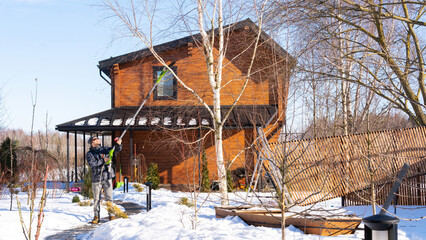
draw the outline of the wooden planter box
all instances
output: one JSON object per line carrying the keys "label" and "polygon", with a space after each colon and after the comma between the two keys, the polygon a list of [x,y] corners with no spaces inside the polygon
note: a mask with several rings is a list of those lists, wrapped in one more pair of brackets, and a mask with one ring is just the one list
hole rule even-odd
{"label": "wooden planter box", "polygon": [[[287,226],[292,225],[301,230],[305,233],[326,236],[334,236],[348,234],[353,234],[358,227],[362,220],[361,218],[352,216],[338,217],[327,217],[321,218],[305,215],[292,214],[285,218],[285,224]],[[281,228],[282,215],[280,210],[274,210],[270,211],[264,210],[251,210],[250,207],[215,207],[216,217],[219,218],[223,218],[227,216],[238,216],[249,225],[269,227]]]}

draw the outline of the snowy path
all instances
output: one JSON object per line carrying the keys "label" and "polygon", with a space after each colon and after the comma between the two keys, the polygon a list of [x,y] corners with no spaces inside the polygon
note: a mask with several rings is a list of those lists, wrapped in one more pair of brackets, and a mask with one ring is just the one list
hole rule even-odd
{"label": "snowy path", "polygon": [[[66,230],[50,236],[46,237],[46,240],[74,240],[90,239],[91,232],[95,229],[101,225],[91,224],[90,223],[70,229]],[[123,207],[128,215],[129,216],[134,215],[139,213],[146,208],[141,206],[138,204],[131,202],[114,201],[114,203]],[[101,219],[101,223],[104,223],[108,221],[108,217],[105,217]]]}

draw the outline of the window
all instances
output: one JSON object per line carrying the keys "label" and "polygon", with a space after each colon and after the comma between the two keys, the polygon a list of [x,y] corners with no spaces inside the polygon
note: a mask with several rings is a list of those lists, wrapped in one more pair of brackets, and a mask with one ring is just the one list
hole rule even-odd
{"label": "window", "polygon": [[[169,70],[162,78],[160,82],[158,84],[154,91],[154,97],[153,95],[154,100],[176,100],[177,98],[177,81]],[[162,72],[164,67],[160,66],[157,66],[153,67],[154,85],[155,83]],[[176,74],[177,72],[177,67],[173,66],[172,69]]]}

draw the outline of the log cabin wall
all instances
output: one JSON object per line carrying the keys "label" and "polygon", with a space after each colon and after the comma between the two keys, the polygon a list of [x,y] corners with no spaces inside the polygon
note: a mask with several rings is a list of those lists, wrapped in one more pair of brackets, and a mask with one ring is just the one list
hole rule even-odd
{"label": "log cabin wall", "polygon": [[[183,139],[187,142],[197,140],[200,134],[205,136],[206,132],[199,133],[199,130],[187,130],[178,134],[165,131],[138,131],[132,132],[133,140],[133,149],[136,145],[136,154],[142,161],[139,167],[141,167],[145,176],[146,169],[150,163],[157,163],[160,175],[160,182],[164,184],[181,185],[192,185],[199,182],[200,154],[200,145],[196,144],[188,145],[179,140]],[[254,161],[254,154],[250,151],[241,151],[253,142],[253,130],[225,130],[223,143],[224,147],[224,157],[227,165],[233,160],[232,169],[240,167],[252,168]],[[132,173],[130,150],[130,145],[125,143],[130,143],[130,134],[126,134],[123,139],[123,149],[117,159],[117,167],[121,166],[122,175],[130,177]],[[215,158],[215,149],[213,139],[213,134],[210,133],[204,140],[202,144],[205,150],[208,161],[209,177],[212,180],[217,178],[217,172]],[[119,173],[117,170],[117,178]]]}
{"label": "log cabin wall", "polygon": [[[251,74],[245,90],[238,103],[240,105],[276,105],[279,112],[271,125],[266,127],[271,129],[271,137],[278,138],[278,133],[282,126],[287,100],[289,73],[288,61],[275,53],[263,41],[257,49],[257,53],[251,69]],[[177,146],[175,140],[173,145],[172,137],[165,131],[133,132],[133,142],[136,146],[138,154],[143,154],[147,166],[151,162],[157,162],[160,173],[160,182],[166,184],[187,184],[194,181],[198,182],[198,167],[199,155],[194,146]],[[132,106],[139,106],[154,84],[153,67],[162,67],[154,57],[149,56],[142,59],[120,64],[115,64],[111,71],[111,78],[113,85],[113,107]],[[242,29],[231,34],[228,39],[226,57],[224,61],[223,78],[223,87],[221,91],[221,105],[232,105],[245,83],[254,50],[253,44],[256,36],[248,29]],[[169,64],[175,60],[176,72],[180,79],[189,87],[198,93],[208,105],[213,105],[212,89],[208,81],[205,59],[200,47],[191,42],[183,47],[160,53],[161,57]],[[244,130],[224,130],[224,156],[227,163],[234,161],[230,168],[245,167],[250,170],[254,164],[254,153],[250,150],[240,153],[255,140],[255,132],[252,128]],[[146,102],[146,106],[181,106],[185,105],[196,106],[202,105],[191,93],[178,82],[177,87],[177,98],[173,100],[156,100],[152,97]],[[130,146],[125,145],[130,142],[128,133],[124,139],[124,148],[119,158],[123,175],[131,176],[130,157]],[[211,135],[204,143],[209,161],[209,167],[210,179],[216,179],[217,174],[213,141]],[[185,131],[188,136],[195,135],[195,131]],[[237,159],[232,161],[238,155]]]}
{"label": "log cabin wall", "polygon": [[[285,104],[288,88],[288,65],[285,60],[273,54],[264,47],[259,47],[251,72],[251,78],[238,105],[270,105]],[[162,66],[151,56],[146,58],[117,66],[113,68],[111,76],[114,86],[114,107],[129,106],[138,106],[142,101],[142,97],[146,95],[153,86],[153,66]],[[176,60],[177,74],[188,86],[196,91],[209,105],[213,105],[212,91],[207,79],[205,59],[200,48],[191,43],[186,46],[171,51],[159,53],[168,64]],[[247,39],[247,33],[243,32],[234,34],[239,36],[231,38],[224,64],[223,77],[223,84],[221,100],[223,105],[231,105],[243,86],[246,79],[249,65],[253,51],[247,44],[253,44],[249,41],[244,41],[245,45],[233,39]],[[177,88],[177,100],[154,100],[151,96],[146,105],[159,106],[201,105],[190,92],[178,83]],[[280,106],[281,111],[286,107]]]}

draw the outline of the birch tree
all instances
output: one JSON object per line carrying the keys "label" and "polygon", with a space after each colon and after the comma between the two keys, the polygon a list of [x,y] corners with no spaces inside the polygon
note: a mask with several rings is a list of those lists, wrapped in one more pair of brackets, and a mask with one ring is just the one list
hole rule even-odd
{"label": "birch tree", "polygon": [[[221,0],[212,1],[206,0],[197,0],[196,5],[189,12],[195,9],[196,13],[195,17],[198,32],[201,36],[200,45],[205,58],[207,75],[213,98],[213,107],[211,108],[203,97],[193,89],[186,84],[184,79],[181,79],[167,64],[154,48],[154,44],[152,36],[155,23],[154,16],[157,6],[155,2],[143,1],[136,3],[136,1],[130,0],[128,5],[122,5],[122,1],[115,1],[105,0],[104,3],[119,19],[133,36],[138,38],[150,51],[157,61],[169,70],[185,90],[190,92],[197,100],[209,113],[215,123],[211,130],[214,135],[217,171],[222,205],[229,205],[226,173],[226,169],[223,152],[223,128],[225,123],[234,107],[238,102],[243,94],[251,75],[252,68],[258,46],[263,23],[263,11],[266,1],[261,6],[256,14],[258,18],[258,24],[259,30],[253,44],[250,63],[245,76],[243,86],[239,91],[232,104],[229,111],[222,115],[221,108],[221,91],[223,87],[222,74],[224,67],[224,62],[226,51],[225,41],[230,29],[226,30],[224,26],[225,19],[224,8],[225,3]],[[227,6],[232,6],[231,2],[226,2]],[[253,1],[253,6],[257,6],[257,2]],[[141,13],[146,18],[142,21]],[[185,13],[184,16],[191,14]],[[235,4],[240,7],[241,5]]]}
{"label": "birch tree", "polygon": [[[205,5],[206,3],[202,0],[198,0],[197,5],[198,25],[202,40],[203,49],[206,62],[208,79],[213,93],[213,112],[211,113],[214,120],[214,128],[216,160],[219,182],[219,188],[222,198],[222,204],[228,205],[226,170],[223,154],[222,136],[223,128],[223,120],[221,114],[220,90],[222,86],[222,75],[224,55],[224,40],[222,0],[218,0],[217,5],[218,14],[217,18],[218,30],[218,53],[216,66],[215,67],[214,44],[214,34],[211,36],[208,35],[204,27],[204,15],[206,10]],[[214,12],[211,21],[214,26]]]}

